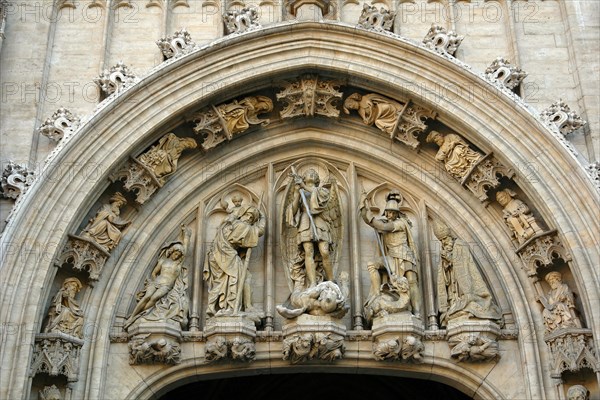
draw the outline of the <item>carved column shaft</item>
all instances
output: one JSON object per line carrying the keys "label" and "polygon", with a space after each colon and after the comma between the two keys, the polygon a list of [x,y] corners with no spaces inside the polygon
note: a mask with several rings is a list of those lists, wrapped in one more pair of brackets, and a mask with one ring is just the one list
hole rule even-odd
{"label": "carved column shaft", "polygon": [[352,245],[351,259],[352,277],[353,282],[352,286],[353,290],[353,309],[351,310],[353,319],[352,325],[355,330],[363,330],[362,319],[362,293],[360,255],[360,243],[358,214],[354,210],[352,205],[358,204],[358,199],[356,195],[356,190],[358,189],[357,180],[357,176],[355,164],[351,161],[349,170],[350,190],[350,200],[351,204],[350,211],[350,237]]}

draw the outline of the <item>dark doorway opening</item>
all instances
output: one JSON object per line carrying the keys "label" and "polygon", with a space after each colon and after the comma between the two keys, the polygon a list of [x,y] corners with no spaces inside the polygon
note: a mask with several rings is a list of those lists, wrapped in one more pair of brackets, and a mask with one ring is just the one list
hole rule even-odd
{"label": "dark doorway opening", "polygon": [[298,373],[294,374],[281,374],[257,375],[213,380],[199,381],[179,387],[161,397],[160,400],[183,399],[195,399],[226,400],[230,399],[257,400],[274,400],[317,399],[331,400],[346,399],[379,400],[429,400],[433,399],[454,400],[467,400],[472,398],[452,387],[435,381],[376,375],[333,374],[327,373]]}

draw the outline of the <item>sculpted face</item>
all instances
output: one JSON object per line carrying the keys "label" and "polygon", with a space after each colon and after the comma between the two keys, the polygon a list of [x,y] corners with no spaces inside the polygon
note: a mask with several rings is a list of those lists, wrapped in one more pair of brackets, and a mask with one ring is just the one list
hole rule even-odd
{"label": "sculpted face", "polygon": [[503,192],[498,192],[496,196],[497,201],[501,204],[499,205],[505,206],[509,203],[511,198],[507,193]]}
{"label": "sculpted face", "polygon": [[334,290],[328,289],[324,289],[320,296],[322,310],[328,313],[335,311],[338,305],[337,300],[337,295]]}
{"label": "sculpted face", "polygon": [[395,220],[399,217],[399,213],[396,211],[390,210],[386,210],[385,213],[385,217],[389,220]]}

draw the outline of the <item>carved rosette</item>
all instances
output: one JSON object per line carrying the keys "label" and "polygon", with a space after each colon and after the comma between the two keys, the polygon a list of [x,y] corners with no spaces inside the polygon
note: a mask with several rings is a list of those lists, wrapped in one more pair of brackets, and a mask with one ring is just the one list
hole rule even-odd
{"label": "carved rosette", "polygon": [[105,69],[94,81],[100,88],[103,93],[107,96],[120,91],[126,87],[136,82],[137,78],[131,70],[122,62],[119,62],[108,70]]}
{"label": "carved rosette", "polygon": [[540,113],[540,117],[545,121],[553,125],[565,136],[584,126],[586,123],[575,111],[571,111],[568,105],[560,99],[559,100]]}
{"label": "carved rosette", "polygon": [[161,51],[165,59],[168,59],[176,57],[189,53],[194,50],[196,45],[193,41],[188,31],[184,28],[175,32],[173,35],[162,38],[155,42]]}
{"label": "carved rosette", "polygon": [[461,184],[471,191],[482,202],[488,202],[489,200],[486,191],[497,188],[500,184],[499,177],[503,176],[510,179],[514,176],[514,171],[510,168],[505,166],[493,157],[493,153],[489,153],[476,162],[464,178],[462,179]]}
{"label": "carved rosette", "polygon": [[464,37],[458,35],[452,31],[446,31],[446,29],[438,25],[433,24],[423,40],[426,47],[439,53],[451,56],[453,56],[462,41]]}
{"label": "carved rosette", "polygon": [[209,319],[205,330],[205,334],[207,338],[205,349],[205,360],[209,363],[215,362],[224,359],[229,359],[237,361],[246,362],[254,361],[256,354],[255,341],[257,333],[256,332],[255,321],[243,316],[220,316]]}
{"label": "carved rosette", "polygon": [[341,100],[343,94],[336,89],[340,86],[339,82],[331,80],[321,80],[317,75],[306,75],[293,82],[288,82],[284,83],[284,89],[276,95],[277,100],[283,102],[283,108],[280,112],[281,119],[286,119],[301,116],[312,116],[319,115],[327,117],[335,118],[339,117],[339,111],[337,108],[337,102]]}
{"label": "carved rosette", "polygon": [[292,322],[283,326],[283,359],[288,360],[293,364],[298,364],[309,360],[318,359],[331,362],[343,358],[345,351],[344,339],[346,332],[346,327],[337,319],[327,316],[315,316],[307,314],[302,314]]}
{"label": "carved rosette", "polygon": [[592,332],[590,329],[572,329],[561,329],[545,336],[545,341],[551,353],[552,357],[551,376],[554,378],[561,378],[562,372],[567,371],[575,372],[587,367],[597,373],[600,372],[600,361],[597,355],[598,353],[594,344]]}
{"label": "carved rosette", "polygon": [[24,166],[19,165],[9,160],[2,173],[0,180],[0,187],[4,198],[10,198],[16,200],[29,189],[29,188],[33,183],[35,179],[35,173]]}
{"label": "carved rosette", "polygon": [[565,261],[570,261],[571,257],[559,239],[556,230],[553,230],[536,235],[525,242],[522,246],[517,249],[517,253],[523,262],[527,275],[531,277],[536,276],[538,267],[549,267],[557,258],[561,258]]}
{"label": "carved rosette", "polygon": [[145,203],[151,196],[157,190],[163,186],[163,182],[157,178],[152,170],[137,159],[130,156],[130,160],[119,169],[113,173],[109,175],[109,179],[113,182],[119,181],[123,181],[123,186],[127,191],[136,193],[136,202],[141,205]]}
{"label": "carved rosette", "polygon": [[38,128],[38,132],[44,136],[48,137],[48,138],[57,142],[61,140],[68,132],[72,132],[77,129],[80,123],[80,118],[75,115],[65,108],[60,108]]}
{"label": "carved rosette", "polygon": [[257,10],[251,7],[247,7],[240,10],[232,10],[223,15],[223,20],[228,34],[235,34],[253,30],[260,29],[259,16]]}
{"label": "carved rosette", "polygon": [[363,28],[376,31],[391,31],[394,21],[395,14],[384,8],[377,9],[377,7],[363,3],[363,9],[359,18],[358,25]]}
{"label": "carved rosette", "polygon": [[131,365],[146,364],[161,364],[173,365],[181,363],[181,350],[180,345],[182,338],[180,325],[167,322],[141,322],[134,325],[127,330],[129,341],[128,345],[129,353],[129,362]]}
{"label": "carved rosette", "polygon": [[490,321],[460,320],[455,319],[448,322],[447,336],[450,349],[451,357],[459,362],[482,362],[497,361],[500,357],[497,339],[501,333],[500,327],[495,323]]}
{"label": "carved rosette", "polygon": [[51,376],[65,375],[70,383],[78,380],[79,360],[80,350],[84,342],[83,340],[72,336],[61,333],[45,333],[36,335],[30,374],[32,377],[39,373],[46,373]]}
{"label": "carved rosette", "polygon": [[217,106],[211,105],[203,109],[192,117],[192,121],[196,124],[193,129],[195,133],[202,136],[203,140],[201,146],[204,151],[208,151],[224,141],[230,141],[234,135],[244,132],[253,125],[258,125],[265,126],[269,124],[269,119],[259,119],[257,115],[273,111],[273,104],[271,99],[265,96],[248,96],[239,101],[235,100],[230,103],[224,103]]}
{"label": "carved rosette", "polygon": [[499,57],[493,61],[491,65],[486,69],[485,73],[488,78],[499,82],[506,87],[511,90],[519,85],[528,74],[517,66],[511,65],[509,61],[501,57]]}
{"label": "carved rosette", "polygon": [[382,316],[374,318],[372,326],[373,342],[373,355],[375,359],[381,361],[385,360],[394,361],[422,362],[424,346],[421,340],[424,333],[424,327],[422,321],[407,311],[401,313]]}
{"label": "carved rosette", "polygon": [[88,239],[73,235],[68,235],[69,238],[56,263],[59,267],[68,264],[72,264],[72,269],[82,271],[87,271],[92,282],[98,280],[106,261],[110,255],[108,251],[93,241]]}

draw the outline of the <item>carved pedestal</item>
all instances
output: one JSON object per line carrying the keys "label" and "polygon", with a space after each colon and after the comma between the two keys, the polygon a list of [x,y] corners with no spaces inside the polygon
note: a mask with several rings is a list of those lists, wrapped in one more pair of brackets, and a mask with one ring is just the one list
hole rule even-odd
{"label": "carved pedestal", "polygon": [[489,203],[489,199],[486,193],[487,190],[496,188],[500,185],[499,176],[503,176],[510,179],[514,176],[514,171],[510,168],[505,166],[495,159],[492,153],[489,153],[481,158],[464,177],[461,182],[461,184],[470,190],[482,202]]}
{"label": "carved pedestal", "polygon": [[135,191],[136,193],[136,202],[141,205],[145,203],[155,191],[162,187],[164,182],[157,178],[152,170],[135,158],[131,157],[129,161],[119,169],[110,175],[109,178],[112,182],[123,181],[125,189],[130,192]]}
{"label": "carved pedestal", "polygon": [[206,362],[213,362],[225,358],[246,362],[255,360],[255,347],[256,329],[254,321],[243,316],[220,316],[209,319],[205,331],[206,339],[205,356]]}
{"label": "carved pedestal", "polygon": [[600,364],[594,344],[592,333],[591,329],[575,328],[568,329],[560,329],[545,335],[544,339],[552,355],[551,377],[560,379],[563,371],[569,371],[574,372],[579,371],[584,368],[588,368],[597,373],[600,372]]}
{"label": "carved pedestal", "polygon": [[571,259],[568,253],[560,241],[556,230],[539,233],[528,240],[520,247],[516,251],[525,265],[528,276],[532,277],[536,276],[538,267],[546,267],[551,265],[556,258],[561,258],[565,261],[570,261]]}
{"label": "carved pedestal", "polygon": [[69,239],[62,252],[56,264],[60,267],[66,264],[72,264],[72,269],[77,270],[86,270],[89,274],[89,278],[92,283],[98,280],[103,267],[110,254],[107,250],[93,241],[74,235],[68,235]]}
{"label": "carved pedestal", "polygon": [[376,360],[402,360],[418,362],[422,362],[422,355],[424,347],[421,341],[424,330],[423,322],[407,311],[402,313],[389,315],[375,318],[372,325],[373,343],[373,354]]}
{"label": "carved pedestal", "polygon": [[344,339],[346,332],[346,328],[339,319],[327,316],[314,316],[306,314],[302,314],[291,322],[283,326],[283,360],[289,360],[294,364],[313,359],[320,359],[328,361],[333,361],[342,358],[345,352]]}
{"label": "carved pedestal", "polygon": [[30,374],[32,377],[39,373],[46,373],[51,376],[65,375],[70,383],[78,380],[79,360],[80,350],[84,343],[84,340],[58,332],[56,333],[44,333],[36,335],[35,343]]}
{"label": "carved pedestal", "polygon": [[449,322],[447,328],[447,334],[448,342],[451,348],[451,357],[459,362],[463,361],[468,362],[478,362],[495,361],[500,357],[498,344],[496,340],[501,333],[501,329],[496,323],[485,320],[466,320],[456,319]]}
{"label": "carved pedestal", "polygon": [[134,323],[128,330],[129,346],[129,364],[152,364],[156,363],[171,364],[178,364],[181,360],[181,350],[180,346],[182,335],[179,324],[164,322],[144,322]]}

